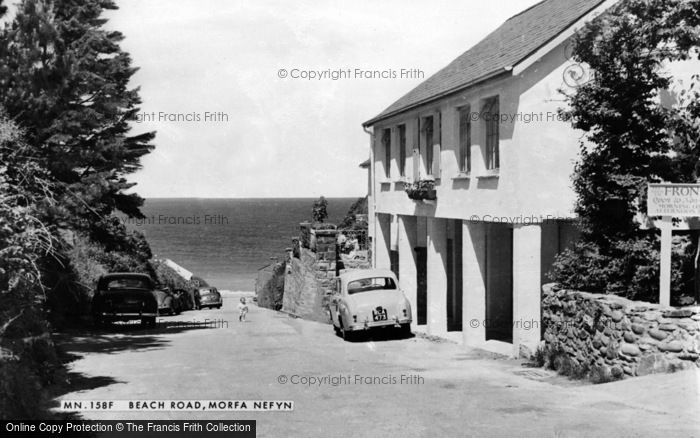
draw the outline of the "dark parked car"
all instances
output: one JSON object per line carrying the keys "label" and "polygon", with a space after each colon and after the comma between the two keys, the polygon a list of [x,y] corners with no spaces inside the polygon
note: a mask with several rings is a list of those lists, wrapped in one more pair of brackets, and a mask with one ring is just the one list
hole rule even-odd
{"label": "dark parked car", "polygon": [[155,291],[158,303],[158,315],[175,315],[181,313],[182,307],[179,299],[174,292],[172,292],[167,288],[160,288]]}
{"label": "dark parked car", "polygon": [[156,294],[155,285],[151,277],[146,274],[134,273],[111,273],[103,276],[98,280],[97,287],[92,300],[92,313],[95,324],[100,325],[118,321],[140,320],[142,325],[154,326],[158,312],[158,300]]}
{"label": "dark parked car", "polygon": [[223,303],[221,295],[217,289],[213,287],[208,287],[204,288],[199,288],[199,307],[200,309],[208,307],[220,309]]}
{"label": "dark parked car", "polygon": [[190,298],[190,294],[187,290],[181,289],[177,289],[173,291],[175,300],[179,307],[180,312],[193,309],[194,305]]}

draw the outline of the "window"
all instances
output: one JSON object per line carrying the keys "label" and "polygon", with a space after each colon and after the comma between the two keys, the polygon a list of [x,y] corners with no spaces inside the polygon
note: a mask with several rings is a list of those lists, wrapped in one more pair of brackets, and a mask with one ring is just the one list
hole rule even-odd
{"label": "window", "polygon": [[108,290],[131,289],[151,289],[151,286],[148,280],[140,278],[119,278],[110,281],[104,289]]}
{"label": "window", "polygon": [[433,117],[431,116],[425,118],[423,127],[425,135],[426,155],[426,168],[428,176],[433,174],[433,163],[434,157],[433,150],[434,138],[434,134]]}
{"label": "window", "polygon": [[398,127],[399,157],[399,173],[401,177],[405,177],[405,169],[407,156],[406,145],[406,125],[401,125]]}
{"label": "window", "polygon": [[459,171],[462,173],[471,173],[471,111],[469,106],[459,108],[459,153],[458,157],[459,163]]}
{"label": "window", "polygon": [[499,169],[500,165],[499,148],[499,101],[498,96],[485,101],[483,109],[486,136],[485,141],[486,146],[485,155],[485,164],[487,170],[494,170]]}
{"label": "window", "polygon": [[385,174],[386,178],[390,178],[391,156],[391,133],[390,129],[384,129],[382,136],[382,143],[384,148],[385,158],[384,162],[385,168]]}
{"label": "window", "polygon": [[396,284],[392,278],[388,277],[375,277],[371,278],[365,278],[349,282],[347,289],[349,295],[357,293],[379,290],[393,290],[397,289]]}

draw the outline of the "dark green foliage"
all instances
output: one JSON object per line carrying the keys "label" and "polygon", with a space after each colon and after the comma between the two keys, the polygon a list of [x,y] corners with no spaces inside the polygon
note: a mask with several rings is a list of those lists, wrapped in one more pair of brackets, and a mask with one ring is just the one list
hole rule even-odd
{"label": "dark green foliage", "polygon": [[24,365],[16,361],[0,361],[0,406],[0,414],[3,418],[19,420],[42,419],[46,419],[47,397],[38,377],[30,370],[24,367]]}
{"label": "dark green foliage", "polygon": [[[140,167],[140,158],[152,149],[153,134],[128,136],[130,121],[135,121],[139,99],[137,90],[128,89],[128,81],[135,71],[128,55],[119,49],[120,33],[103,29],[102,10],[116,8],[112,0],[24,0],[19,2],[17,15],[0,33],[0,210],[0,376],[0,417],[14,419],[51,418],[46,410],[47,396],[42,387],[54,384],[62,368],[51,339],[47,319],[60,323],[85,313],[96,278],[103,273],[114,270],[148,271],[151,251],[142,235],[130,232],[112,216],[116,209],[134,217],[140,217],[141,198],[125,191],[133,186],[124,177]],[[0,15],[6,12],[0,0]]]}
{"label": "dark green foliage", "polygon": [[312,225],[313,230],[334,230],[338,227],[335,225],[331,223],[317,222]]}
{"label": "dark green foliage", "polygon": [[538,346],[536,350],[532,359],[533,365],[537,367],[544,367],[546,362],[546,352],[544,348],[542,346]]}
{"label": "dark green foliage", "polygon": [[[104,29],[103,10],[117,8],[111,0],[23,0],[18,5],[17,15],[0,33],[0,104],[6,108],[8,115],[22,127],[25,147],[15,154],[15,162],[30,161],[44,174],[34,199],[25,201],[32,207],[34,217],[41,221],[57,240],[50,257],[43,257],[35,262],[44,274],[42,280],[55,315],[71,309],[77,312],[83,309],[98,271],[145,271],[152,252],[142,235],[129,232],[113,214],[118,210],[132,217],[141,217],[142,198],[126,191],[133,186],[125,177],[140,167],[140,158],[151,150],[152,133],[129,136],[130,123],[135,121],[140,101],[137,90],[128,88],[129,80],[136,70],[131,64],[130,56],[119,48],[123,35]],[[25,171],[11,177],[19,181]],[[15,172],[13,165],[7,173]]]}
{"label": "dark green foliage", "polygon": [[357,222],[357,215],[368,215],[368,197],[366,196],[357,199],[351,206],[342,222],[338,226],[339,229],[367,229],[367,222]]}
{"label": "dark green foliage", "polygon": [[328,217],[328,210],[327,212],[328,202],[322,195],[319,199],[314,202],[312,210],[312,218],[314,222],[323,223]]}
{"label": "dark green foliage", "polygon": [[[669,62],[688,59],[700,45],[700,3],[675,0],[625,0],[585,26],[575,37],[574,59],[588,65],[595,73],[592,80],[566,96],[571,109],[562,113],[572,121],[573,126],[586,132],[587,143],[581,146],[581,157],[575,168],[573,182],[577,197],[576,211],[580,218],[581,240],[574,248],[559,256],[552,278],[569,288],[609,292],[652,301],[658,294],[658,237],[640,228],[637,214],[646,214],[645,193],[648,182],[694,182],[698,180],[697,168],[700,157],[697,141],[700,137],[700,113],[697,74],[691,85],[677,94],[667,93],[671,81],[663,67]],[[687,275],[693,255],[682,251],[695,249],[687,244],[675,248],[681,263],[674,262],[674,285],[676,293],[688,286]]]}
{"label": "dark green foliage", "polygon": [[40,164],[60,183],[61,209],[52,212],[60,220],[71,223],[76,227],[84,227],[91,222],[108,216],[117,209],[131,216],[140,217],[141,197],[123,192],[132,186],[123,177],[140,167],[139,160],[153,148],[149,143],[154,137],[153,133],[128,136],[129,122],[135,121],[139,103],[138,90],[128,89],[128,82],[134,72],[129,55],[120,49],[119,42],[124,38],[120,33],[103,29],[104,20],[101,16],[103,10],[117,8],[111,0],[25,0],[19,3],[17,17],[0,36],[0,102],[16,122],[26,129],[27,142],[32,146]]}
{"label": "dark green foliage", "polygon": [[36,218],[34,206],[51,200],[51,182],[39,164],[27,153],[28,147],[23,141],[21,130],[0,112],[0,384],[0,417],[18,419],[46,418],[47,395],[42,387],[53,383],[61,366],[50,338],[43,305],[45,296],[41,280],[40,262],[42,258],[51,257],[58,239],[53,232]]}
{"label": "dark green foliage", "polygon": [[205,281],[203,285],[198,278],[194,276],[188,281],[183,278],[175,271],[163,262],[159,260],[150,260],[150,268],[153,273],[153,277],[156,282],[161,285],[167,287],[171,290],[183,290],[188,291],[193,290],[198,287],[203,287],[207,285]]}
{"label": "dark green foliage", "polygon": [[[573,247],[562,252],[555,261],[550,278],[569,288],[591,291],[605,291],[635,300],[652,301],[658,300],[659,250],[658,235],[648,231],[637,238],[615,241],[603,251],[600,246],[592,242],[579,241]],[[694,272],[693,268],[694,246],[685,235],[674,238],[671,285],[674,298],[679,298],[692,287]]]}
{"label": "dark green foliage", "polygon": [[435,182],[431,180],[419,180],[410,185],[406,185],[404,190],[406,191],[407,195],[410,199],[417,200],[435,200]]}

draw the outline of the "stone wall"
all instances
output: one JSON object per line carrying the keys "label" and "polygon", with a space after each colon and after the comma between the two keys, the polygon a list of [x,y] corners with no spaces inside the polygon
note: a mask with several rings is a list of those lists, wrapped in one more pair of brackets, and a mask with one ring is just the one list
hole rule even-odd
{"label": "stone wall", "polygon": [[255,288],[258,306],[275,310],[281,310],[282,304],[284,293],[284,286],[286,267],[287,263],[283,262],[276,262],[258,271]]}
{"label": "stone wall", "polygon": [[554,283],[543,286],[542,321],[545,328],[544,335],[545,347],[550,350],[562,349],[577,367],[604,369],[614,377],[635,376],[672,371],[700,366],[700,306],[680,308],[666,307],[651,303],[632,301],[621,297],[558,289]]}
{"label": "stone wall", "polygon": [[290,313],[302,318],[322,322],[329,322],[327,310],[328,302],[336,276],[335,232],[331,233],[316,234],[316,243],[317,253],[303,247],[299,248],[300,257],[290,257],[284,282],[283,311]]}
{"label": "stone wall", "polygon": [[305,319],[328,323],[328,305],[336,277],[336,267],[342,272],[351,269],[368,269],[370,265],[366,251],[355,259],[344,257],[341,263],[337,263],[337,231],[333,229],[316,229],[306,226],[309,224],[301,224],[302,234],[299,239],[294,239],[292,248],[288,249],[288,256],[284,278],[284,289],[282,310]]}

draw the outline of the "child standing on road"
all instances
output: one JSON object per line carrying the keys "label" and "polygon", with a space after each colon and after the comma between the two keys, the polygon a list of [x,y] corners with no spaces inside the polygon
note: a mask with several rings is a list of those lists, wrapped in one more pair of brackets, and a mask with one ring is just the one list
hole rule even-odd
{"label": "child standing on road", "polygon": [[246,301],[244,297],[241,297],[239,305],[238,303],[239,317],[239,321],[244,322],[246,319],[246,315],[248,312],[248,306],[246,305]]}

